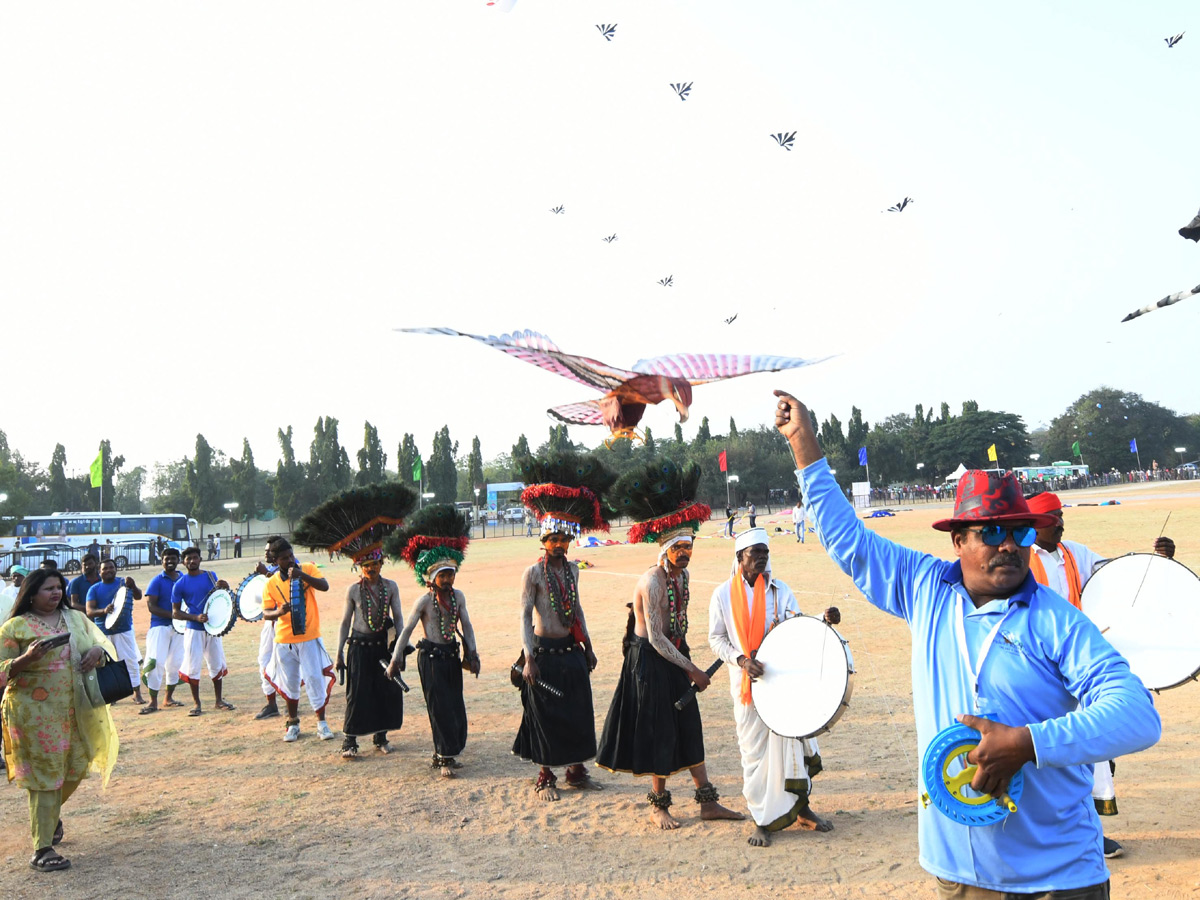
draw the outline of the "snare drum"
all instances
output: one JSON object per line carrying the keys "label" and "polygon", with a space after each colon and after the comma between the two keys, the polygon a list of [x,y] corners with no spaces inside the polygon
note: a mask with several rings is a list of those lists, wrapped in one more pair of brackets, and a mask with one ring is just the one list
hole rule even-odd
{"label": "snare drum", "polygon": [[[172,617],[171,626],[174,631],[181,636],[186,634],[188,622],[187,620]],[[187,612],[186,604],[181,604],[181,611]]]}
{"label": "snare drum", "polygon": [[113,612],[107,614],[104,620],[104,627],[106,634],[114,627],[124,611],[126,605],[129,601],[129,593],[125,585],[121,584],[118,588],[112,601]]}
{"label": "snare drum", "polygon": [[228,590],[221,588],[214,588],[206,597],[204,605],[204,614],[209,618],[203,625],[204,630],[210,635],[219,637],[228,633],[233,627],[237,620],[235,599]]}
{"label": "snare drum", "polygon": [[266,585],[268,580],[266,576],[256,573],[250,573],[241,583],[235,593],[238,615],[247,622],[255,622],[261,620],[263,615],[263,597]]}
{"label": "snare drum", "polygon": [[1159,691],[1178,686],[1197,677],[1200,666],[1200,579],[1184,565],[1156,554],[1134,553],[1110,561],[1093,574],[1082,593],[1081,608],[1116,650],[1128,660],[1131,669],[1148,689]]}
{"label": "snare drum", "polygon": [[783,621],[766,635],[754,658],[764,666],[764,675],[752,682],[752,698],[759,716],[771,731],[788,738],[811,738],[829,731],[847,710],[852,693],[854,673],[853,659],[846,640],[821,619],[808,616],[797,616]]}

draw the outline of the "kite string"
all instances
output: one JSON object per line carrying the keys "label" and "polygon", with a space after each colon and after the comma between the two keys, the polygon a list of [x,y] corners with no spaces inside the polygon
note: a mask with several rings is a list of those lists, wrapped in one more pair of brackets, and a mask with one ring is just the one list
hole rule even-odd
{"label": "kite string", "polygon": [[[1131,610],[1136,603],[1148,574],[1152,562],[1153,556],[1147,562],[1145,571],[1140,582],[1136,593],[1130,606]],[[1172,511],[1168,511],[1167,516],[1156,540],[1156,545],[1158,538],[1161,538],[1164,533]]]}
{"label": "kite string", "polygon": [[[889,721],[906,761],[907,771],[914,771],[912,759],[909,755],[906,742],[900,732],[895,720],[895,715],[891,705],[887,698],[886,690],[881,694]],[[878,684],[879,680],[872,654],[868,651],[862,639],[861,627],[856,620],[855,625],[860,646],[866,654],[871,669],[872,681]],[[831,594],[831,597],[836,598],[836,594]]]}

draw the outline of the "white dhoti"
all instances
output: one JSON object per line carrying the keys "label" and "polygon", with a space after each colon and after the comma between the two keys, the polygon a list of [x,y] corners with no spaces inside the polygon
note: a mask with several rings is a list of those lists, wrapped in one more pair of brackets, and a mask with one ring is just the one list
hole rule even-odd
{"label": "white dhoti", "polygon": [[136,689],[140,689],[140,665],[141,657],[133,630],[131,629],[127,631],[109,634],[108,636],[118,654],[117,659],[125,664],[129,673],[131,683]]}
{"label": "white dhoti", "polygon": [[332,662],[320,637],[297,643],[276,643],[265,677],[278,693],[291,702],[299,699],[301,688],[305,689],[313,711],[321,710],[326,706],[331,695],[335,680]]}
{"label": "white dhoti", "polygon": [[150,669],[146,674],[145,680],[148,687],[155,692],[162,689],[164,681],[168,687],[176,685],[179,680],[179,671],[183,661],[184,636],[179,634],[170,626],[156,625],[149,629],[146,641],[146,667]]}
{"label": "white dhoti", "polygon": [[782,737],[771,731],[761,720],[752,704],[743,705],[735,700],[734,717],[743,770],[743,795],[755,824],[770,830],[784,829],[797,819],[800,808],[807,805],[811,786],[806,757],[815,758],[818,753],[816,742]]}
{"label": "white dhoti", "polygon": [[228,675],[221,637],[209,635],[205,630],[188,628],[183,638],[184,646],[183,659],[180,670],[180,678],[189,683],[199,683],[202,659],[206,667],[210,678],[215,681]]}
{"label": "white dhoti", "polygon": [[260,636],[258,657],[261,685],[264,695],[270,696],[277,692],[267,677],[267,673],[274,655],[275,642],[274,637],[274,621],[264,620]]}
{"label": "white dhoti", "polygon": [[1097,812],[1101,815],[1117,815],[1118,811],[1116,802],[1114,778],[1110,762],[1105,761],[1094,764],[1093,770],[1094,778],[1092,796]]}

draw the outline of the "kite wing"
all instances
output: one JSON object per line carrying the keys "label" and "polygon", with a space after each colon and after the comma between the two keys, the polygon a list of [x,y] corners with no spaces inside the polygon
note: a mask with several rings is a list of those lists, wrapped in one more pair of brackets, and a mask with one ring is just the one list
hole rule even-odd
{"label": "kite wing", "polygon": [[548,414],[559,420],[570,424],[593,425],[605,425],[602,412],[598,403],[594,401],[584,401],[557,406],[547,410]]}
{"label": "kite wing", "polygon": [[1126,322],[1157,309],[1172,305],[1193,295],[1200,294],[1200,285],[1188,290],[1182,291],[1169,295],[1156,302],[1141,308],[1129,314],[1122,319],[1122,322]]}
{"label": "kite wing", "polygon": [[1200,242],[1200,212],[1187,225],[1179,229],[1178,232],[1182,237],[1192,240],[1196,242]]}
{"label": "kite wing", "polygon": [[693,386],[761,372],[772,372],[802,367],[821,362],[829,358],[811,359],[757,355],[721,354],[691,354],[681,353],[640,360],[632,366],[636,372],[685,379]]}
{"label": "kite wing", "polygon": [[537,332],[525,330],[499,336],[484,336],[467,333],[444,327],[395,329],[401,332],[468,337],[543,369],[589,387],[606,392],[619,386],[638,373],[612,367],[593,359],[563,353],[550,338]]}

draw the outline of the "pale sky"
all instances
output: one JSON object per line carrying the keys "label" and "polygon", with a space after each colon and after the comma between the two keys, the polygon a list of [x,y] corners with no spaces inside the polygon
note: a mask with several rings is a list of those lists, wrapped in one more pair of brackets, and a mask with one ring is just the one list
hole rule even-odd
{"label": "pale sky", "polygon": [[[8,4],[0,27],[0,172],[0,294],[9,336],[0,358],[11,374],[0,423],[12,446],[46,466],[56,441],[66,445],[70,468],[83,471],[106,436],[132,467],[191,456],[197,431],[232,456],[248,436],[260,467],[274,468],[277,427],[292,424],[302,460],[318,415],[336,416],[352,460],[369,418],[394,462],[399,438],[412,431],[424,455],[444,423],[465,453],[477,433],[487,459],[507,450],[522,431],[536,447],[547,433],[546,407],[600,395],[466,340],[395,333],[396,326],[444,325],[482,334],[534,328],[568,350],[619,366],[673,351],[839,356],[812,368],[697,388],[688,437],[706,414],[716,431],[768,422],[773,386],[795,391],[823,417],[859,405],[869,421],[947,400],[1021,413],[1031,430],[1101,383],[1140,393],[1180,412],[1196,412],[1198,298],[1122,325],[1123,314],[1200,281],[1200,249],[1175,233],[1200,207],[1200,120],[1195,114],[1200,32],[1195,3],[1019,2],[1001,4],[519,0],[507,14],[476,0],[342,4],[222,2]],[[664,403],[642,420],[661,438],[672,433],[675,415]],[[604,429],[572,428],[573,439],[598,444]],[[880,212],[907,195],[915,200],[902,214]],[[688,101],[676,97],[671,82],[693,82]],[[791,153],[769,137],[796,131]],[[1186,38],[1170,50],[1162,39],[1183,30]],[[618,24],[609,42],[595,24]]]}

